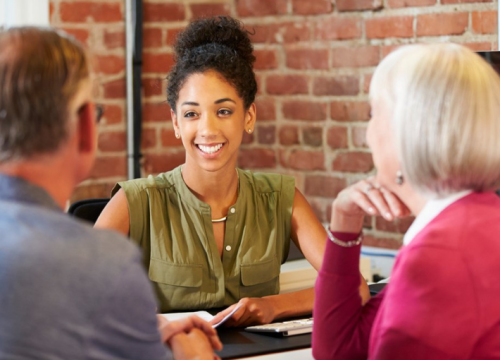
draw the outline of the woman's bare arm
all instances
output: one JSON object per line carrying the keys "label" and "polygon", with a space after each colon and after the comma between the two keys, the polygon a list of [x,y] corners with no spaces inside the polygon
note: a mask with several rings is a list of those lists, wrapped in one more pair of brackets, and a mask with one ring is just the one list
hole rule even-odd
{"label": "woman's bare arm", "polygon": [[129,210],[127,200],[123,190],[121,188],[111,199],[101,213],[94,226],[94,227],[99,228],[103,228],[115,230],[127,236],[129,235],[130,227]]}

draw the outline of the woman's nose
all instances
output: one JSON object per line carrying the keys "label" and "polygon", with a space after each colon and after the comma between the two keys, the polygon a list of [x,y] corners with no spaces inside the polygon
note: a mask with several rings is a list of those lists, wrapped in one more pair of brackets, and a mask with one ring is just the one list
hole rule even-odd
{"label": "woman's nose", "polygon": [[216,117],[212,114],[208,113],[204,113],[201,117],[199,122],[198,123],[198,130],[199,134],[203,136],[207,136],[216,135],[218,132],[218,122]]}

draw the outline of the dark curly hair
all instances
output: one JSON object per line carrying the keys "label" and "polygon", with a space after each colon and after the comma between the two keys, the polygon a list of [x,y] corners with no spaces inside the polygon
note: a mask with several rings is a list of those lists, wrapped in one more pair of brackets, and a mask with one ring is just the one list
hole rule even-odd
{"label": "dark curly hair", "polygon": [[254,58],[252,45],[249,37],[249,33],[238,20],[225,16],[219,16],[210,18],[196,20],[190,23],[186,29],[178,35],[176,42],[174,46],[176,63],[167,78],[168,82],[167,89],[167,101],[175,113],[180,90],[189,76],[195,73],[201,73],[211,70],[218,72],[235,88],[244,102],[245,109],[249,108],[254,101],[257,90],[257,85],[253,68]]}

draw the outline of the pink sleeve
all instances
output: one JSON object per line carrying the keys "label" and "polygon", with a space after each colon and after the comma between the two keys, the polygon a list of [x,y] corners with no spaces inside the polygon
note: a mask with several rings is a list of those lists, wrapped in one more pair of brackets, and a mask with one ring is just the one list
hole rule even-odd
{"label": "pink sleeve", "polygon": [[[368,349],[369,338],[373,322],[383,297],[383,292],[370,300],[365,306],[361,306],[361,299],[359,294],[360,278],[359,265],[360,245],[346,248],[339,246],[328,240],[326,247],[323,265],[319,273],[315,288],[316,293],[314,311],[314,319],[312,343],[314,358],[318,360],[329,359],[367,359]],[[340,240],[347,241],[356,238],[358,234],[337,233],[333,235]]]}

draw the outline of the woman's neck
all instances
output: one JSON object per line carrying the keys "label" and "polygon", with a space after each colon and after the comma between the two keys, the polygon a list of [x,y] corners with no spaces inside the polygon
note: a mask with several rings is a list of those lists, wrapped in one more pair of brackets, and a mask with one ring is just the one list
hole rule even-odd
{"label": "woman's neck", "polygon": [[192,166],[186,163],[182,167],[182,176],[186,185],[197,198],[211,206],[214,217],[221,217],[226,215],[229,207],[235,203],[238,195],[238,174],[234,166],[228,166],[217,171],[207,171],[198,167]]}

